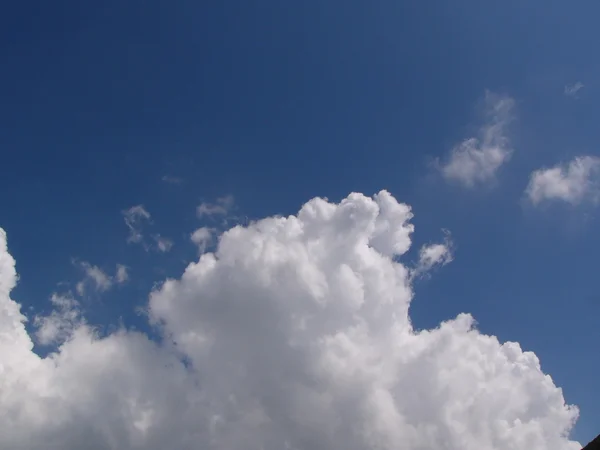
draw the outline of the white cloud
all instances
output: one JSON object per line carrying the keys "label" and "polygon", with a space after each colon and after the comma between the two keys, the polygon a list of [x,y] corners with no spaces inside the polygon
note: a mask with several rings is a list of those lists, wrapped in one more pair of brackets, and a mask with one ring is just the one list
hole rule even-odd
{"label": "white cloud", "polygon": [[215,203],[211,203],[205,202],[201,203],[197,208],[197,214],[198,218],[220,216],[224,216],[228,214],[231,210],[234,204],[234,196],[229,195],[222,197],[218,198]]}
{"label": "white cloud", "polygon": [[199,252],[201,254],[205,252],[208,246],[212,240],[213,234],[217,231],[213,228],[205,227],[201,227],[196,230],[191,234],[190,238],[192,242],[198,246]]}
{"label": "white cloud", "polygon": [[143,205],[136,205],[122,212],[126,224],[129,229],[129,236],[127,242],[140,244],[147,251],[152,249],[161,253],[169,252],[173,246],[173,242],[170,238],[163,237],[159,234],[155,234],[150,237],[151,241],[154,241],[154,245],[147,242],[142,231],[145,222],[150,222],[151,216],[149,212],[145,209]]}
{"label": "white cloud", "polygon": [[[579,444],[565,439],[577,415],[577,409],[566,406],[560,389],[541,371],[538,358],[515,343],[501,343],[473,328],[473,319],[465,313],[433,330],[414,331],[408,313],[413,295],[410,270],[398,260],[411,247],[411,209],[383,191],[372,199],[354,193],[337,205],[318,198],[306,203],[296,216],[268,218],[228,230],[219,239],[215,253],[205,253],[177,279],[168,280],[149,296],[148,315],[160,328],[164,343],[151,342],[145,334],[122,330],[99,338],[87,324],[79,325],[57,351],[44,359],[35,354],[17,303],[8,297],[17,280],[13,259],[7,251],[4,231],[0,238],[0,448],[15,450],[143,449],[154,450],[322,449],[333,450],[395,449],[420,450],[443,448],[450,450],[509,449],[579,450]],[[442,262],[441,251],[425,250],[422,261]]]}
{"label": "white cloud", "polygon": [[419,250],[419,260],[416,267],[413,269],[412,276],[414,278],[428,273],[434,266],[443,266],[453,261],[453,251],[454,245],[448,231],[444,230],[446,235],[443,243],[440,243],[425,245]]}
{"label": "white cloud", "polygon": [[173,241],[167,238],[163,237],[158,234],[152,237],[154,238],[156,244],[156,248],[159,252],[164,253],[168,252],[172,249],[173,245]]}
{"label": "white cloud", "polygon": [[73,298],[71,294],[65,294],[63,295],[55,293],[50,300],[54,308],[48,316],[39,315],[35,317],[34,323],[37,328],[36,337],[39,343],[43,345],[59,344],[65,341],[72,335],[73,331],[84,324],[84,321],[80,314],[79,307],[79,303]]}
{"label": "white cloud", "polygon": [[98,267],[89,263],[84,261],[79,263],[79,265],[85,274],[85,278],[77,284],[76,288],[79,295],[83,295],[87,286],[92,286],[96,291],[101,292],[109,290],[113,285],[113,279]]}
{"label": "white cloud", "polygon": [[77,262],[76,263],[84,272],[84,278],[76,284],[76,291],[82,297],[90,287],[97,292],[105,292],[111,289],[115,283],[122,284],[128,280],[129,276],[127,267],[121,264],[116,264],[116,271],[114,276],[110,276],[100,268],[85,261]]}
{"label": "white cloud", "polygon": [[143,240],[143,236],[141,230],[143,222],[149,221],[151,217],[150,213],[145,209],[143,205],[136,205],[122,212],[126,224],[129,229],[129,233],[128,242],[135,243],[141,243]]}
{"label": "white cloud", "polygon": [[452,149],[446,161],[442,162],[438,161],[438,167],[442,174],[447,180],[459,183],[466,187],[471,187],[494,180],[497,172],[510,158],[513,152],[506,134],[506,129],[511,120],[515,102],[511,98],[486,92],[485,103],[486,112],[485,124],[480,130],[480,136],[466,139]]}
{"label": "white cloud", "polygon": [[572,84],[568,85],[565,86],[564,90],[564,94],[569,97],[576,97],[580,90],[584,88],[584,84],[578,81]]}
{"label": "white cloud", "polygon": [[574,205],[586,200],[597,201],[600,197],[600,158],[593,156],[580,156],[567,163],[548,168],[543,168],[535,171],[531,174],[529,182],[525,192],[530,201],[535,205],[545,201],[560,200]]}
{"label": "white cloud", "polygon": [[118,284],[122,284],[126,282],[129,278],[128,268],[125,266],[121,264],[117,264],[117,270],[114,278]]}

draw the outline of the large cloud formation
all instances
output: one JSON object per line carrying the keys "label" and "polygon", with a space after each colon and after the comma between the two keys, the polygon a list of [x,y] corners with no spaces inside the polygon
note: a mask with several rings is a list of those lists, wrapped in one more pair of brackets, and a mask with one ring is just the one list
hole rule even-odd
{"label": "large cloud formation", "polygon": [[34,353],[19,305],[8,297],[17,280],[14,261],[7,249],[5,232],[0,232],[0,448],[10,450],[206,449],[223,450],[260,449],[363,450],[368,449],[447,450],[574,450],[581,447],[567,437],[578,411],[566,405],[561,391],[540,369],[538,358],[515,343],[503,343],[474,329],[472,317],[464,313],[432,330],[414,331],[408,313],[412,295],[412,270],[398,260],[411,247],[411,210],[384,191],[371,198],[353,193],[337,205],[319,198],[307,202],[296,216],[267,218],[223,233],[214,252],[201,255],[198,261],[189,265],[180,279],[168,280],[150,295],[147,313],[164,338],[160,344],[139,333],[125,330],[99,337],[85,321],[78,322],[54,353],[43,359]]}

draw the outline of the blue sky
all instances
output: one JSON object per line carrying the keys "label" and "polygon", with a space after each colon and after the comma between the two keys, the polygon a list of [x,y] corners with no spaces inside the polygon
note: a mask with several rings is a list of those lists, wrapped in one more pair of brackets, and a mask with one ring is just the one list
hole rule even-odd
{"label": "blue sky", "polygon": [[[454,261],[416,284],[410,315],[416,328],[430,328],[463,312],[472,313],[481,331],[535,352],[570,404],[579,405],[581,416],[572,436],[584,443],[598,434],[597,350],[600,295],[595,256],[600,249],[596,203],[591,196],[546,195],[546,201],[534,205],[525,192],[533,171],[568,162],[579,156],[600,157],[597,33],[598,3],[586,0],[575,4],[554,0],[488,2],[324,1],[165,2],[108,0],[103,2],[15,2],[5,5],[0,20],[0,50],[5,68],[0,75],[0,143],[3,172],[0,182],[0,225],[6,230],[20,279],[12,297],[24,305],[24,312],[48,310],[48,299],[60,283],[77,284],[84,270],[76,261],[86,261],[112,274],[117,263],[129,267],[129,281],[107,295],[93,294],[83,305],[90,321],[102,326],[148,327],[134,309],[144,304],[153,285],[168,276],[177,277],[198,252],[188,237],[198,226],[220,224],[196,215],[198,205],[230,194],[235,200],[235,216],[243,220],[296,213],[302,204],[317,195],[337,202],[355,190],[369,196],[383,189],[414,208],[415,247],[443,238],[442,228],[450,230],[454,247]],[[447,162],[454,147],[483,130],[486,90],[515,102],[502,137],[510,141],[511,156],[491,177],[471,187],[443,177],[433,161]],[[157,233],[174,243],[168,253],[130,243],[122,211],[141,204],[152,216],[142,228],[149,243]],[[576,92],[564,91],[578,82],[582,87]],[[594,168],[586,179],[593,188]]]}

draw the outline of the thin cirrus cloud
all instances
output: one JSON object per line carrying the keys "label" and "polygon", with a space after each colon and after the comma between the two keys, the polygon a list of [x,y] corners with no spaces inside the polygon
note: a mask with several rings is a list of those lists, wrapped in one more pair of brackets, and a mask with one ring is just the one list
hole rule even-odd
{"label": "thin cirrus cloud", "polygon": [[510,160],[513,150],[507,135],[507,128],[513,117],[513,112],[515,103],[513,99],[507,96],[498,95],[488,91],[485,96],[485,104],[484,123],[477,136],[470,137],[457,144],[450,152],[449,156],[444,160],[436,162],[437,168],[446,180],[457,183],[465,187],[470,188],[490,182],[494,180],[499,169]]}
{"label": "thin cirrus cloud", "polygon": [[531,173],[528,185],[525,191],[526,196],[533,205],[539,205],[547,202],[558,201],[576,205],[586,201],[597,202],[600,198],[600,158],[595,156],[579,156],[568,162],[559,164],[552,167],[538,169]]}
{"label": "thin cirrus cloud", "polygon": [[[286,217],[269,217],[227,230],[216,241],[214,252],[205,252],[178,277],[169,279],[150,293],[147,308],[150,323],[158,325],[158,341],[141,332],[121,329],[100,336],[82,319],[76,303],[56,299],[54,319],[49,319],[43,338],[56,344],[56,350],[45,358],[36,354],[19,305],[9,296],[18,278],[4,231],[0,229],[0,356],[0,447],[13,450],[146,449],[272,450],[289,449],[343,450],[386,449],[424,450],[433,448],[514,450],[523,448],[577,450],[581,447],[567,437],[577,417],[578,409],[566,404],[561,390],[542,371],[537,356],[512,342],[503,343],[477,330],[470,314],[461,314],[433,329],[416,331],[408,315],[413,297],[413,270],[402,262],[412,244],[412,210],[384,190],[371,198],[355,192],[337,204],[318,197],[306,203],[297,214]],[[451,260],[446,243],[424,246],[419,261],[425,269]],[[198,233],[197,242],[204,242],[209,233]]]}

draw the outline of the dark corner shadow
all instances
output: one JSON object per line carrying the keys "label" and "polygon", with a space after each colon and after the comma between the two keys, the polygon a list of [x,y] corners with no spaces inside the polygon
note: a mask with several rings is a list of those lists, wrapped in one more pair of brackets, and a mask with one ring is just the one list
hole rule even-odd
{"label": "dark corner shadow", "polygon": [[593,440],[585,446],[582,450],[600,450],[600,435]]}

